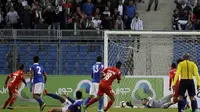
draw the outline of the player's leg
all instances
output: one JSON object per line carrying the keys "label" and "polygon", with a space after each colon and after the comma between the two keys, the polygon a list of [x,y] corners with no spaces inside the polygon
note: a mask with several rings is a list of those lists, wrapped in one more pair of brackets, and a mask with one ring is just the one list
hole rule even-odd
{"label": "player's leg", "polygon": [[196,112],[196,111],[198,107],[197,106],[197,102],[195,100],[194,96],[196,95],[194,81],[192,80],[188,80],[188,86],[187,87],[188,93],[190,97],[191,102],[192,112]]}
{"label": "player's leg", "polygon": [[56,94],[50,93],[46,90],[48,89],[45,89],[43,95],[48,96],[54,99],[58,100],[62,103],[65,103],[66,99],[65,98],[60,96]]}
{"label": "player's leg", "polygon": [[179,97],[178,104],[178,112],[184,111],[182,109],[182,107],[186,106],[184,104],[185,97],[184,99],[185,94],[187,87],[186,89],[187,83],[187,81],[185,80],[181,80],[180,83],[178,93]]}
{"label": "player's leg", "polygon": [[44,84],[42,83],[36,83],[35,85],[34,83],[33,90],[33,98],[39,103],[40,109],[42,112],[46,106],[46,105],[43,101],[41,97],[41,95],[43,92],[44,88]]}
{"label": "player's leg", "polygon": [[62,108],[56,108],[48,111],[49,112],[65,112],[67,111],[62,111]]}
{"label": "player's leg", "polygon": [[9,93],[9,97],[4,104],[3,109],[6,109],[7,105],[9,104],[11,99],[12,99],[13,93],[13,89],[10,87],[8,87]]}
{"label": "player's leg", "polygon": [[105,109],[104,110],[105,112],[109,111],[108,110],[113,104],[115,100],[114,93],[112,89],[110,87],[106,93],[108,95],[110,99],[110,100],[107,105]]}
{"label": "player's leg", "polygon": [[16,88],[15,91],[16,92],[14,92],[9,104],[8,109],[13,109],[13,107],[12,107],[18,96],[18,92]]}
{"label": "player's leg", "polygon": [[84,104],[87,105],[92,98],[94,98],[94,97],[97,93],[95,90],[95,83],[92,83],[91,88],[90,86],[90,91],[89,95],[90,95],[86,100]]}

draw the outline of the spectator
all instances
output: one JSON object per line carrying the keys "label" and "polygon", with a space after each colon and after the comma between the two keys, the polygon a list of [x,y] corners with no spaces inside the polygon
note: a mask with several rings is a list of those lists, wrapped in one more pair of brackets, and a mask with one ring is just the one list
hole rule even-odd
{"label": "spectator", "polygon": [[9,12],[7,14],[7,18],[6,16],[7,20],[6,18],[7,22],[7,25],[11,27],[12,28],[18,28],[17,24],[18,25],[19,14],[18,16],[18,13],[13,9],[15,8],[11,7]]}
{"label": "spectator", "polygon": [[38,28],[38,25],[42,23],[43,23],[44,19],[43,21],[42,15],[42,11],[40,6],[34,7],[36,6],[34,6],[31,14],[32,22],[34,29]]}
{"label": "spectator", "polygon": [[112,15],[114,12],[114,8],[112,4],[111,5],[111,1],[107,1],[106,7],[108,7],[108,9]]}
{"label": "spectator", "polygon": [[97,0],[97,2],[95,4],[96,10],[98,8],[100,11],[101,14],[104,10],[105,5],[103,4],[101,0]]}
{"label": "spectator", "polygon": [[21,14],[21,22],[22,28],[29,29],[31,28],[31,10],[30,6],[25,6],[24,9]]}
{"label": "spectator", "polygon": [[132,19],[131,26],[130,26],[132,30],[134,30],[138,31],[143,30],[143,21],[140,19],[138,11],[135,16],[136,17]]}
{"label": "spectator", "polygon": [[7,0],[6,7],[5,5],[6,11],[7,14],[9,12],[11,7],[13,7],[13,2],[12,4],[11,0]]}
{"label": "spectator", "polygon": [[3,28],[4,28],[4,21],[2,9],[0,7],[0,29]]}
{"label": "spectator", "polygon": [[28,4],[29,3],[25,0],[21,0],[23,1],[21,3],[23,7],[27,6]]}
{"label": "spectator", "polygon": [[196,17],[192,10],[190,10],[189,13],[188,18],[189,16],[187,29],[190,30],[195,30],[196,18]]}
{"label": "spectator", "polygon": [[149,2],[148,9],[145,11],[149,12],[154,1],[155,1],[155,4],[154,11],[157,11],[158,4],[158,0],[149,0]]}
{"label": "spectator", "polygon": [[[143,30],[143,21],[140,19],[138,11],[135,16],[135,19],[134,17],[131,23],[131,29],[136,31],[140,31]],[[139,36],[141,35],[136,35],[137,37],[137,52],[139,52],[140,44],[140,37]]]}
{"label": "spectator", "polygon": [[99,16],[97,14],[94,19],[93,18],[92,22],[94,29],[99,30],[100,30],[101,26],[101,22],[103,21],[101,21]]}
{"label": "spectator", "polygon": [[91,29],[93,27],[91,21],[91,19],[90,21],[85,13],[84,15],[84,19],[82,19],[82,28],[85,29]]}
{"label": "spectator", "polygon": [[58,6],[57,7],[59,12],[59,16],[60,28],[63,29],[65,28],[65,21],[66,23],[65,15],[66,13],[64,12],[66,12],[64,7],[62,5],[62,1],[60,0]]}
{"label": "spectator", "polygon": [[189,12],[188,11],[192,9],[185,3],[187,2],[183,0],[182,2],[181,0],[181,4],[178,4],[179,14],[178,29],[180,30],[184,30],[187,26],[189,15],[188,17]]}
{"label": "spectator", "polygon": [[197,0],[188,0],[188,5],[192,10],[196,7],[197,3]]}
{"label": "spectator", "polygon": [[117,8],[114,9],[114,15],[113,13],[112,18],[114,21],[117,20],[118,16],[120,15]]}
{"label": "spectator", "polygon": [[80,7],[77,7],[76,12],[76,13],[79,17],[80,18],[84,18],[84,14],[80,9]]}
{"label": "spectator", "polygon": [[44,11],[43,15],[44,21],[48,26],[48,30],[50,30],[52,26],[51,26],[53,22],[53,13],[51,7],[52,6],[47,6],[47,7]]}
{"label": "spectator", "polygon": [[55,30],[56,29],[60,29],[60,25],[59,16],[59,8],[57,6],[53,13],[53,29]]}
{"label": "spectator", "polygon": [[172,26],[173,30],[178,30],[178,26],[179,16],[179,12],[177,9],[175,11],[174,9],[174,13],[172,17]]}
{"label": "spectator", "polygon": [[95,12],[93,16],[96,17],[97,16],[101,18],[101,14],[99,8],[96,8]]}
{"label": "spectator", "polygon": [[91,0],[87,0],[87,3],[84,3],[83,6],[83,12],[89,16],[92,16],[93,11],[95,7],[94,6],[91,2]]}
{"label": "spectator", "polygon": [[125,25],[120,15],[118,15],[117,20],[116,20],[114,28],[117,30],[124,30],[125,26]]}
{"label": "spectator", "polygon": [[124,8],[121,0],[119,1],[118,10],[118,11],[121,17],[122,15],[123,17],[123,10]]}
{"label": "spectator", "polygon": [[194,9],[194,13],[196,17],[197,21],[196,19],[196,30],[200,30],[200,1],[198,4]]}
{"label": "spectator", "polygon": [[107,30],[112,29],[112,22],[110,20],[108,15],[105,15],[103,21],[102,20],[102,25],[103,29],[109,29]]}
{"label": "spectator", "polygon": [[74,16],[73,23],[74,35],[79,35],[81,33],[78,31],[76,31],[82,29],[82,26],[80,22],[79,16],[75,14]]}
{"label": "spectator", "polygon": [[[72,6],[72,2],[71,4],[68,0],[67,2],[63,4],[64,7],[67,13],[67,15],[69,15],[71,11]],[[80,10],[80,7],[79,8]]]}
{"label": "spectator", "polygon": [[105,11],[103,13],[104,15],[108,15],[109,18],[111,14],[111,12],[110,12],[108,7],[105,7]]}
{"label": "spectator", "polygon": [[134,18],[136,9],[135,5],[134,5],[132,0],[129,0],[129,4],[130,5],[126,6],[126,11],[127,21],[126,26],[129,26],[126,28],[130,29],[130,25],[133,18]]}

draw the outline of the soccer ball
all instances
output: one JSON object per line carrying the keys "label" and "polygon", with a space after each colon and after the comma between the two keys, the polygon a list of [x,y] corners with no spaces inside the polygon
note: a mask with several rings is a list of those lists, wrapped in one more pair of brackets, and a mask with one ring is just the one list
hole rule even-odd
{"label": "soccer ball", "polygon": [[120,104],[121,108],[125,108],[126,106],[126,102],[125,101],[121,101]]}

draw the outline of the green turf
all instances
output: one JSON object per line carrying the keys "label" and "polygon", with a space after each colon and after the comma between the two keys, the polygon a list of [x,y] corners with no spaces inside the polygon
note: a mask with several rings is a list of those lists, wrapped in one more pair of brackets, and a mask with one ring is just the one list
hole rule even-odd
{"label": "green turf", "polygon": [[[137,109],[123,108],[125,109],[121,108],[112,108],[108,111],[111,112],[177,112],[177,109]],[[28,108],[24,107],[19,107],[21,108],[15,108],[15,110],[1,110],[0,108],[0,112],[39,112],[38,109],[40,108],[34,107],[36,108],[26,107]],[[88,112],[98,112],[96,111],[97,109],[95,108],[90,108],[89,107]],[[48,110],[52,109],[52,107],[48,107],[46,108],[45,108],[44,112],[48,112]]]}

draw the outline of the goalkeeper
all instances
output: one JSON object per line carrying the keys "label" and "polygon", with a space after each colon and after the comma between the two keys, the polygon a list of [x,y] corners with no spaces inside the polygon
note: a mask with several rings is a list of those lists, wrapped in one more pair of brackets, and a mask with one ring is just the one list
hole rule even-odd
{"label": "goalkeeper", "polygon": [[168,108],[167,105],[170,101],[171,103],[171,99],[172,99],[174,95],[172,94],[171,94],[167,96],[162,98],[163,99],[157,100],[156,100],[151,97],[145,98],[141,100],[141,102],[143,106],[138,107],[133,105],[131,102],[131,101],[126,103],[127,105],[128,106],[132,108]]}

